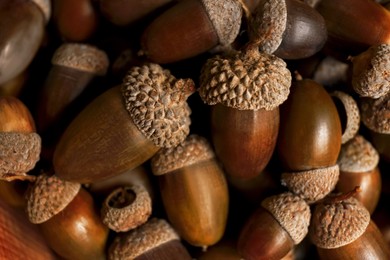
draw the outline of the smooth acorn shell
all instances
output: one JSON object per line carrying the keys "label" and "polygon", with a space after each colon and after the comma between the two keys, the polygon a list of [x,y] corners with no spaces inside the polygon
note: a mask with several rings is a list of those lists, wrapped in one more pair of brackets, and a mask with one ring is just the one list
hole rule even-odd
{"label": "smooth acorn shell", "polygon": [[225,239],[223,240],[217,244],[207,249],[207,251],[200,255],[201,256],[196,259],[201,260],[214,260],[218,259],[229,260],[240,260],[242,259],[240,255],[238,254],[236,246],[236,242],[232,240],[227,240]]}
{"label": "smooth acorn shell", "polygon": [[217,163],[214,159],[209,159],[166,173],[158,177],[162,200],[169,220],[172,225],[182,238],[192,245],[197,246],[209,246],[214,244],[220,240],[224,233],[227,219],[228,207],[229,202],[227,184],[222,171]]}
{"label": "smooth acorn shell", "polygon": [[35,123],[33,118],[29,110],[23,102],[19,99],[15,97],[10,96],[6,97],[0,97],[0,132],[15,132],[28,133],[35,132]]}
{"label": "smooth acorn shell", "polygon": [[379,153],[380,155],[385,161],[390,162],[390,136],[389,134],[385,134],[377,133],[373,131],[370,131],[370,134],[372,143]]}
{"label": "smooth acorn shell", "polygon": [[263,109],[255,110],[240,110],[217,104],[211,108],[212,141],[215,149],[215,153],[222,163],[226,173],[234,178],[248,179],[256,177],[261,173],[268,163],[273,153],[276,144],[279,128],[279,108],[268,111]]}
{"label": "smooth acorn shell", "polygon": [[190,260],[192,259],[187,250],[181,242],[180,240],[172,240],[170,241],[150,250],[139,256],[134,259],[136,260]]}
{"label": "smooth acorn shell", "polygon": [[10,1],[0,1],[0,29],[1,33],[0,46],[0,85],[15,77],[27,68],[33,59],[39,48],[44,35],[45,19],[43,13],[33,1],[19,0],[14,0]]}
{"label": "smooth acorn shell", "polygon": [[0,200],[1,200],[10,206],[14,208],[20,209],[24,209],[26,205],[26,201],[24,197],[24,194],[28,184],[26,182],[17,180],[9,182],[9,181],[0,180]]}
{"label": "smooth acorn shell", "polygon": [[336,107],[330,96],[322,86],[311,80],[306,79],[293,83],[289,97],[280,107],[280,129],[278,139],[278,154],[286,171],[300,171],[328,167],[336,164],[341,147],[341,137],[342,135],[341,124]]}
{"label": "smooth acorn shell", "polygon": [[120,87],[115,87],[110,89],[98,97],[91,103],[76,117],[65,131],[56,148],[53,161],[56,174],[59,178],[70,181],[85,183],[95,182],[121,174],[140,165],[152,157],[159,149],[152,141],[147,139],[135,125],[125,107]]}
{"label": "smooth acorn shell", "polygon": [[105,254],[106,242],[108,235],[108,229],[103,223],[100,218],[100,214],[96,210],[92,196],[88,192],[83,189],[81,189],[74,199],[62,211],[55,215],[47,221],[41,224],[40,227],[43,235],[50,246],[57,254],[67,259],[105,259]]}

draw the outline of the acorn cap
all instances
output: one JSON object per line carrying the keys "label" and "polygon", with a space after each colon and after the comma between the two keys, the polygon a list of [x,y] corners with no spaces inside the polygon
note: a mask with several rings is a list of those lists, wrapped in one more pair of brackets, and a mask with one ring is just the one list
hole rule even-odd
{"label": "acorn cap", "polygon": [[35,179],[35,176],[30,176],[25,173],[33,169],[40,158],[41,146],[41,137],[36,133],[1,132],[0,133],[0,179],[10,181],[17,179],[22,180],[31,180]]}
{"label": "acorn cap", "polygon": [[337,248],[348,244],[354,241],[364,233],[370,221],[370,213],[358,200],[352,197],[345,200],[334,203],[326,203],[326,202],[316,205],[315,209],[313,213],[309,232],[310,240],[318,247],[328,249]]}
{"label": "acorn cap", "polygon": [[349,95],[343,92],[339,91],[335,91],[330,95],[337,98],[342,102],[342,103],[346,112],[347,119],[346,126],[346,127],[343,134],[342,135],[342,144],[344,144],[353,138],[357,133],[359,129],[360,123],[360,114],[358,106],[355,100]]}
{"label": "acorn cap", "polygon": [[361,118],[364,125],[373,131],[379,133],[386,134],[390,134],[390,93],[380,98],[376,99],[365,98],[361,100]]}
{"label": "acorn cap", "polygon": [[109,259],[133,259],[143,254],[148,251],[158,247],[163,244],[173,240],[179,240],[179,237],[172,227],[163,219],[159,219],[153,218],[141,226],[137,228],[126,233],[116,237],[111,245],[109,249]]}
{"label": "acorn cap", "polygon": [[287,187],[288,189],[302,198],[308,203],[313,203],[323,198],[332,191],[335,187],[338,181],[339,177],[339,169],[338,165],[334,165],[329,167],[297,172],[282,173],[281,180],[281,184]]}
{"label": "acorn cap", "polygon": [[210,145],[206,139],[197,135],[190,135],[185,141],[181,143],[177,146],[172,148],[162,149],[153,157],[151,161],[152,171],[154,175],[162,175],[173,171],[177,169],[197,163],[203,161],[211,159],[215,157],[215,155]]}
{"label": "acorn cap", "polygon": [[347,172],[354,172],[359,173],[372,171],[379,163],[379,154],[370,142],[369,142],[360,135],[356,135],[353,139],[346,143],[347,144],[342,145],[338,160],[338,164],[340,168],[340,171]]}
{"label": "acorn cap", "polygon": [[45,222],[63,210],[75,197],[78,193],[81,187],[79,183],[64,181],[55,176],[50,176],[43,174],[38,176],[36,180],[26,193],[27,207],[27,211],[30,222],[37,224]]}
{"label": "acorn cap", "polygon": [[241,26],[242,10],[240,3],[236,0],[200,0],[203,5],[210,20],[214,27],[219,40],[220,45],[228,45],[232,43],[236,38],[239,32],[240,26]]}
{"label": "acorn cap", "polygon": [[122,86],[122,91],[124,98],[126,107],[134,123],[144,136],[150,140],[157,146],[163,148],[168,148],[176,146],[184,140],[189,133],[190,117],[191,111],[186,101],[187,97],[195,91],[195,87],[194,82],[190,79],[181,79],[177,80],[168,70],[165,70],[158,64],[151,63],[140,67],[133,67],[125,77]]}
{"label": "acorn cap", "polygon": [[109,60],[105,52],[91,45],[86,44],[72,43],[64,43],[56,50],[52,58],[52,64],[66,67],[75,69],[81,71],[83,71],[102,76],[106,74],[109,64]]}
{"label": "acorn cap", "polygon": [[32,0],[32,2],[36,4],[40,9],[42,11],[45,18],[46,23],[50,20],[51,14],[51,1],[49,0]]}
{"label": "acorn cap", "polygon": [[[105,200],[102,206],[101,215],[103,223],[116,232],[125,232],[135,228],[146,222],[151,214],[152,208],[152,203],[148,191],[143,186],[137,185],[132,185],[127,187],[121,187],[113,191]],[[135,198],[131,198],[133,194]]]}
{"label": "acorn cap", "polygon": [[286,63],[281,59],[273,55],[258,52],[257,48],[251,48],[242,52],[240,51],[229,54],[224,57],[219,55],[207,60],[201,71],[199,93],[203,101],[209,105],[214,105],[220,103],[226,106],[242,110],[257,110],[259,109],[272,110],[277,107],[286,100],[290,91],[291,81],[291,73],[286,67]]}
{"label": "acorn cap", "polygon": [[363,97],[378,98],[385,95],[390,92],[390,44],[381,44],[379,45],[371,46],[368,50],[357,56],[352,59],[353,66],[352,85],[354,89],[359,95]]}
{"label": "acorn cap", "polygon": [[310,208],[308,204],[298,196],[297,196],[290,192],[286,192],[281,194],[273,196],[267,198],[262,201],[261,206],[271,213],[278,222],[287,232],[291,237],[296,245],[300,243],[304,239],[307,234],[311,216],[310,212]]}
{"label": "acorn cap", "polygon": [[262,51],[270,54],[275,52],[278,48],[282,41],[284,32],[287,26],[287,6],[285,0],[260,0],[252,16],[249,26],[249,36],[252,42],[253,42],[260,47],[258,48]]}

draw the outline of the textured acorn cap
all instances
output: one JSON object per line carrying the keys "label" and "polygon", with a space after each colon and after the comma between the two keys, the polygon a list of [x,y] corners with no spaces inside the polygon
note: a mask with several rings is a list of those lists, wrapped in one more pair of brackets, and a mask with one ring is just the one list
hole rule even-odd
{"label": "textured acorn cap", "polygon": [[220,43],[222,45],[228,45],[232,43],[236,38],[239,32],[240,26],[241,26],[242,10],[240,3],[236,0],[201,0],[204,7],[208,16],[214,27]]}
{"label": "textured acorn cap", "polygon": [[45,20],[47,23],[50,19],[51,15],[51,1],[49,0],[32,0],[40,9],[42,11],[45,18]]}
{"label": "textured acorn cap", "polygon": [[292,192],[296,194],[307,201],[307,203],[313,203],[323,198],[331,192],[335,187],[338,181],[339,177],[339,165],[335,165],[329,167],[297,172],[282,173],[281,180],[281,184],[286,187]]}
{"label": "textured acorn cap", "polygon": [[313,213],[309,232],[310,240],[318,247],[328,249],[337,248],[348,244],[354,241],[364,233],[370,221],[370,212],[356,199],[352,197],[348,199],[334,203],[325,203],[327,202],[317,204]]}
{"label": "textured acorn cap", "polygon": [[214,105],[220,103],[226,106],[242,110],[257,110],[259,109],[272,110],[277,107],[286,100],[290,92],[291,80],[291,73],[286,67],[286,63],[281,59],[275,56],[264,53],[260,53],[257,49],[252,48],[244,51],[235,52],[222,56],[218,55],[207,60],[201,71],[199,93],[203,101],[209,105]]}
{"label": "textured acorn cap", "polygon": [[370,142],[369,142],[360,135],[356,135],[353,139],[346,143],[347,144],[342,145],[338,160],[338,164],[341,171],[346,172],[354,172],[358,173],[371,171],[378,165],[379,161],[379,154]]}
{"label": "textured acorn cap", "polygon": [[308,204],[298,196],[290,192],[286,192],[281,194],[273,196],[267,198],[262,201],[261,206],[271,213],[278,222],[287,232],[291,237],[296,245],[300,243],[304,239],[307,234],[311,216],[310,212],[310,208]]}
{"label": "textured acorn cap", "polygon": [[364,125],[373,131],[379,133],[386,134],[390,134],[390,92],[388,94],[382,97],[377,99],[363,98],[361,101],[361,118]]}
{"label": "textured acorn cap", "polygon": [[189,79],[181,79],[177,80],[168,70],[165,70],[158,64],[151,63],[140,67],[133,67],[125,77],[122,86],[122,90],[126,107],[134,123],[144,136],[150,140],[157,146],[163,148],[168,148],[176,146],[184,140],[189,133],[190,117],[191,111],[186,101],[187,97],[195,91],[195,86],[193,81]]}
{"label": "textured acorn cap", "polygon": [[259,46],[260,50],[270,54],[275,52],[278,48],[282,41],[284,32],[287,26],[287,6],[285,0],[260,0],[252,16],[249,26],[249,36],[252,42]]}
{"label": "textured acorn cap", "polygon": [[17,179],[24,180],[32,180],[36,178],[25,173],[33,169],[40,158],[41,146],[41,139],[39,135],[35,133],[2,132],[0,132],[0,179],[10,181]]}
{"label": "textured acorn cap", "polygon": [[211,159],[215,157],[215,155],[210,145],[206,139],[197,135],[190,135],[186,140],[181,143],[177,146],[172,148],[162,149],[153,157],[151,163],[153,175],[162,175],[173,171],[177,169],[197,163],[203,161]]}
{"label": "textured acorn cap", "polygon": [[343,92],[339,91],[335,91],[330,95],[337,98],[342,102],[342,103],[346,112],[347,119],[346,126],[346,127],[343,134],[342,135],[342,144],[344,144],[353,138],[357,133],[359,129],[360,125],[360,114],[358,106],[355,100],[349,95]]}
{"label": "textured acorn cap", "polygon": [[64,43],[56,50],[52,58],[52,64],[62,66],[103,76],[106,74],[109,64],[109,60],[105,52],[91,45],[74,43]]}
{"label": "textured acorn cap", "polygon": [[157,219],[155,218],[150,220],[141,226],[124,234],[117,236],[114,240],[109,249],[108,259],[133,259],[163,244],[173,240],[179,240],[179,237],[172,227],[163,219]]}
{"label": "textured acorn cap", "polygon": [[[102,221],[112,230],[119,232],[125,232],[135,228],[146,222],[151,214],[152,208],[152,204],[150,196],[147,190],[143,186],[137,185],[132,185],[127,187],[121,187],[113,191],[105,200],[102,207],[101,212]],[[125,195],[131,193],[135,196],[134,201],[127,201],[130,199]],[[119,207],[114,205],[118,202]],[[123,206],[120,204],[126,204]]]}
{"label": "textured acorn cap", "polygon": [[385,95],[390,92],[390,44],[379,44],[381,45],[372,46],[365,52],[353,58],[352,59],[353,66],[352,85],[354,89],[359,95],[363,97],[378,98]]}
{"label": "textured acorn cap", "polygon": [[55,176],[50,176],[43,174],[38,176],[36,180],[28,190],[26,194],[27,206],[27,212],[30,222],[37,224],[45,222],[63,210],[75,197],[78,193],[81,187],[79,183],[64,181]]}

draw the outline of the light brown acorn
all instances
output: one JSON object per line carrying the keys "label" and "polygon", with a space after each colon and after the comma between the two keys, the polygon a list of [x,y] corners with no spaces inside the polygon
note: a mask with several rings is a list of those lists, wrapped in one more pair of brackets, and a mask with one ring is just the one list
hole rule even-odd
{"label": "light brown acorn", "polygon": [[257,177],[268,163],[275,148],[279,126],[279,111],[278,106],[287,99],[291,82],[291,75],[284,61],[275,56],[259,52],[256,47],[252,45],[245,50],[231,53],[224,56],[216,56],[208,60],[202,68],[200,79],[200,87],[199,92],[200,96],[205,103],[212,106],[211,111],[212,139],[216,154],[221,161],[227,174],[237,178],[247,179]]}
{"label": "light brown acorn", "polygon": [[18,75],[28,67],[40,47],[44,34],[46,24],[50,17],[51,2],[48,0],[6,0],[0,2],[0,15],[1,19],[0,24],[0,30],[2,33],[0,45],[0,85],[10,80]]}
{"label": "light brown acorn", "polygon": [[229,200],[228,189],[224,174],[217,161],[213,151],[206,139],[196,135],[191,135],[183,142],[176,147],[168,149],[161,149],[152,159],[152,170],[154,174],[158,176],[160,191],[165,210],[169,220],[172,225],[182,238],[192,245],[205,248],[218,242],[222,237],[224,233],[227,220]]}
{"label": "light brown acorn", "polygon": [[145,30],[141,38],[141,45],[142,51],[151,61],[158,63],[169,63],[193,57],[220,45],[225,47],[230,45],[238,35],[241,23],[242,9],[239,1],[233,0],[189,0],[187,1],[180,1],[155,19]]}
{"label": "light brown acorn", "polygon": [[30,221],[35,224],[40,224],[39,226],[47,242],[55,252],[66,259],[105,259],[105,248],[108,235],[108,229],[101,220],[100,216],[96,210],[92,196],[77,183],[63,181],[54,176],[49,176],[45,174],[41,174],[29,188],[26,194],[28,216]]}
{"label": "light brown acorn", "polygon": [[192,80],[177,79],[157,64],[148,64],[140,67],[134,67],[128,72],[121,87],[113,87],[98,97],[83,110],[71,123],[62,136],[55,150],[53,162],[56,175],[65,180],[83,183],[97,182],[120,174],[137,167],[152,157],[160,148],[176,146],[189,134],[190,116],[191,111],[186,101],[187,97],[196,90]]}
{"label": "light brown acorn", "polygon": [[3,180],[10,181],[18,179],[21,180],[34,180],[35,176],[29,175],[26,173],[34,168],[40,157],[41,147],[41,138],[35,131],[35,123],[28,109],[19,99],[9,96],[11,97],[0,97],[0,172],[0,179]]}

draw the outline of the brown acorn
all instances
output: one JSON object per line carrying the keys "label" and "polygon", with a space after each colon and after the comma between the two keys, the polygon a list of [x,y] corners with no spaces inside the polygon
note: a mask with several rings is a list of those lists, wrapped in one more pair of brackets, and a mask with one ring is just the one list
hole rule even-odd
{"label": "brown acorn", "polygon": [[221,161],[228,175],[245,179],[252,178],[260,174],[268,163],[275,148],[279,125],[279,111],[278,106],[287,99],[291,82],[291,75],[284,61],[275,56],[259,52],[253,45],[244,51],[234,52],[225,56],[216,56],[208,60],[201,70],[199,95],[205,103],[212,106],[211,111],[212,139],[217,156]]}
{"label": "brown acorn", "polygon": [[50,17],[50,0],[6,0],[1,2],[0,7],[0,15],[1,19],[0,24],[0,30],[2,33],[0,45],[0,85],[10,80],[18,75],[27,68],[36,54],[41,44],[44,34],[46,24]]}
{"label": "brown acorn", "polygon": [[390,92],[383,96],[377,99],[366,98],[362,98],[360,101],[361,116],[361,120],[366,127],[373,131],[377,133],[386,134],[390,134],[390,115],[389,117],[390,109]]}
{"label": "brown acorn", "polygon": [[[326,87],[327,86],[333,87],[336,86],[341,86],[346,84],[348,80],[349,64],[345,61],[341,61],[331,56],[327,56],[324,58],[322,58],[320,62],[315,66],[315,70],[312,76],[310,76],[313,80],[322,85]],[[302,71],[298,70],[302,75]],[[305,66],[305,63],[302,64]]]}
{"label": "brown acorn", "polygon": [[13,78],[2,84],[0,84],[0,96],[11,96],[18,97],[20,94],[28,79],[28,70],[24,70],[18,75]]}
{"label": "brown acorn", "polygon": [[108,233],[108,229],[102,222],[99,215],[96,211],[92,196],[82,188],[80,184],[60,180],[55,176],[49,176],[42,173],[29,189],[26,194],[27,204],[27,212],[30,221],[35,224],[40,224],[41,231],[50,247],[58,254],[67,259],[105,259],[105,249]]}
{"label": "brown acorn", "polygon": [[310,208],[306,202],[289,191],[281,194],[269,197],[262,201],[261,206],[257,211],[252,214],[245,224],[240,233],[237,247],[240,254],[245,260],[276,259],[280,259],[286,256],[292,250],[294,246],[300,243],[304,238],[308,232],[310,220]]}
{"label": "brown acorn", "polygon": [[177,61],[192,57],[207,51],[219,45],[228,46],[233,42],[238,35],[241,23],[242,9],[239,1],[231,0],[190,0],[188,1],[180,1],[155,19],[145,30],[141,38],[141,42],[142,52],[152,61],[158,63],[168,63]]}
{"label": "brown acorn", "polygon": [[26,182],[17,180],[13,180],[12,182],[1,180],[0,181],[0,200],[1,200],[7,204],[14,208],[20,209],[24,209],[26,204],[25,197],[24,199],[24,194],[26,190],[28,185]]}
{"label": "brown acorn", "polygon": [[152,171],[158,178],[162,200],[169,220],[182,238],[192,245],[205,248],[218,242],[224,234],[227,218],[229,201],[227,184],[222,170],[217,162],[213,151],[206,139],[196,135],[191,135],[183,142],[176,147],[167,149],[161,149],[152,159]]}
{"label": "brown acorn", "polygon": [[253,42],[259,45],[260,50],[267,53],[271,53],[283,59],[301,59],[311,56],[321,50],[325,43],[327,38],[327,34],[325,22],[322,16],[313,8],[299,0],[285,0],[281,1],[273,0],[259,0],[257,6],[252,15],[249,25],[249,36]]}
{"label": "brown acorn", "polygon": [[383,134],[377,133],[373,131],[370,131],[370,135],[372,143],[381,156],[385,161],[390,162],[390,134]]}
{"label": "brown acorn", "polygon": [[190,116],[191,111],[186,101],[187,97],[195,90],[193,80],[178,80],[167,71],[156,64],[149,64],[141,67],[133,67],[128,73],[121,87],[113,87],[98,97],[83,110],[73,121],[65,131],[56,148],[53,161],[56,175],[65,180],[87,183],[100,181],[123,173],[140,165],[152,157],[160,148],[176,146],[189,134]]}

